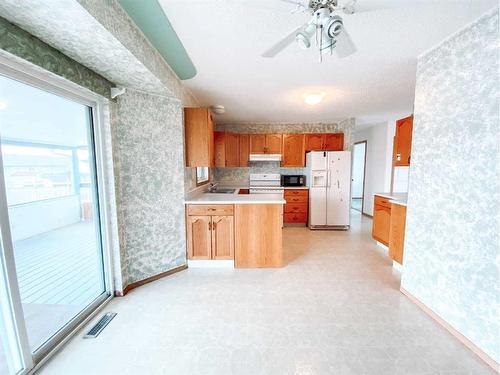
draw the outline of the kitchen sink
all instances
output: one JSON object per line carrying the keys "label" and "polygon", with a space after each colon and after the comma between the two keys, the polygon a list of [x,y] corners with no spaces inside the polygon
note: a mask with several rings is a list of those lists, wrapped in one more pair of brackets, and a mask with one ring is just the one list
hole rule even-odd
{"label": "kitchen sink", "polygon": [[234,194],[236,191],[236,189],[232,188],[217,188],[210,191],[209,192],[209,193],[214,194]]}

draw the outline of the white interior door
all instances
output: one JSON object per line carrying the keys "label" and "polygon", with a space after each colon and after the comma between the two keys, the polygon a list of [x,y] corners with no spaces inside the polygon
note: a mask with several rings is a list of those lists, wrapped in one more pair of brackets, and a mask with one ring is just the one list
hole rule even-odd
{"label": "white interior door", "polygon": [[350,200],[351,178],[351,155],[350,151],[342,151],[338,152],[328,152],[328,171],[329,175],[327,193],[327,225],[336,226],[340,226],[349,225],[350,221]]}

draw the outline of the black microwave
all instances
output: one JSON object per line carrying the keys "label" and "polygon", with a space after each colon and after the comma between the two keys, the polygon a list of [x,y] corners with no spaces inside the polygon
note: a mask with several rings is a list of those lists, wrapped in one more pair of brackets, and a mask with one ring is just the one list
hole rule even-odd
{"label": "black microwave", "polygon": [[281,185],[284,186],[305,186],[305,176],[301,175],[281,175]]}

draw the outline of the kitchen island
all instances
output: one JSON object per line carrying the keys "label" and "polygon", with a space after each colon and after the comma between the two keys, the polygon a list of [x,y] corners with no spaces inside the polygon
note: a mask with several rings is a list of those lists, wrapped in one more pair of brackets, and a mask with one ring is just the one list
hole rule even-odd
{"label": "kitchen island", "polygon": [[283,263],[282,232],[282,224],[283,206],[286,202],[280,194],[239,194],[239,188],[233,193],[228,194],[214,193],[205,193],[199,194],[186,200],[187,251],[189,261],[216,261],[221,260],[230,261],[234,260],[234,268],[268,268],[281,267]]}

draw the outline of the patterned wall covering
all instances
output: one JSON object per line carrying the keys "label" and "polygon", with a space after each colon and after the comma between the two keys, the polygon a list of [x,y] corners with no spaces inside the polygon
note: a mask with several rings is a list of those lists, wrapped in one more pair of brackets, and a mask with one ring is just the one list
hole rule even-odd
{"label": "patterned wall covering", "polygon": [[37,38],[1,17],[0,18],[0,49],[10,53],[69,80],[93,91],[105,97],[109,97],[110,89],[113,84],[101,76],[63,54]]}
{"label": "patterned wall covering", "polygon": [[402,286],[492,358],[500,363],[500,268],[499,264],[500,222],[500,182],[497,169],[500,164],[499,129],[499,14],[497,9],[461,31],[418,60],[414,127],[405,246],[405,263],[402,278]]}
{"label": "patterned wall covering", "polygon": [[[301,123],[297,124],[285,123],[248,123],[226,124],[217,124],[216,130],[238,133],[326,133],[344,132],[344,149],[351,149],[352,143],[351,137],[354,130],[354,119],[348,119],[335,123]],[[280,163],[274,162],[252,162],[250,166],[246,168],[214,168],[212,171],[214,180],[221,183],[228,183],[232,182],[244,185],[248,184],[250,173],[264,173],[293,174],[306,175],[306,168],[281,168]]]}
{"label": "patterned wall covering", "polygon": [[[155,51],[131,22],[126,14],[114,0],[100,1],[82,1],[82,5],[111,33],[135,54],[143,53],[141,62],[148,67],[175,97],[171,98],[130,90],[116,102],[110,101],[109,112],[113,141],[113,152],[120,249],[118,254],[114,254],[116,263],[121,270],[121,279],[116,282],[118,288],[171,269],[186,263],[183,205],[185,181],[192,181],[193,174],[188,173],[184,178],[182,106],[198,106],[197,102],[193,95],[185,89],[159,54]],[[109,88],[114,85],[102,77],[16,26],[0,18],[0,48],[105,96],[109,96]]]}
{"label": "patterned wall covering", "polygon": [[182,139],[182,108],[179,102],[164,97],[128,90],[126,94],[118,98],[118,122],[115,132],[115,168],[120,171],[116,178],[120,196],[120,214],[122,226],[122,245],[125,249],[124,262],[126,269],[126,284],[152,276],[186,263],[185,248],[183,169],[184,165]]}

